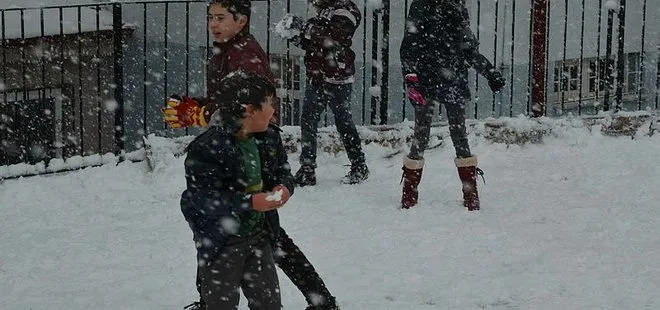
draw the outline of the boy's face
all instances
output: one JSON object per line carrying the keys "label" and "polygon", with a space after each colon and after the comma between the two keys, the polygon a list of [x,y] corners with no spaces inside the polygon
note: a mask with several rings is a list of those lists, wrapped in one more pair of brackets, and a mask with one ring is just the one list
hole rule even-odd
{"label": "boy's face", "polygon": [[250,132],[262,132],[267,131],[270,120],[273,115],[275,110],[273,105],[274,103],[274,96],[267,96],[265,102],[262,106],[260,110],[255,109],[253,105],[248,105],[246,109],[248,116],[244,119],[243,126]]}
{"label": "boy's face", "polygon": [[247,16],[240,16],[236,21],[233,15],[224,7],[220,4],[211,4],[208,11],[209,25],[209,31],[212,35],[215,42],[222,43],[229,41],[245,27],[248,19]]}

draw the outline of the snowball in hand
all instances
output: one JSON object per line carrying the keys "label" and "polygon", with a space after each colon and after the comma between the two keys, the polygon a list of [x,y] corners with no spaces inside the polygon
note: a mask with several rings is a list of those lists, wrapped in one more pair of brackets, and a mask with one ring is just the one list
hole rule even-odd
{"label": "snowball in hand", "polygon": [[282,200],[283,193],[283,189],[279,189],[266,197],[266,201],[278,201],[278,202]]}
{"label": "snowball in hand", "polygon": [[288,13],[275,25],[275,33],[279,35],[282,39],[290,39],[300,34],[300,29],[292,28],[293,22],[294,24],[295,15]]}

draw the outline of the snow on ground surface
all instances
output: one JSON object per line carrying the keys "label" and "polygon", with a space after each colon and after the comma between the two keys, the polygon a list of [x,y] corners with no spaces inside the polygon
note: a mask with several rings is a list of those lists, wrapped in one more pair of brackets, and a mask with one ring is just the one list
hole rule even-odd
{"label": "snow on ground surface", "polygon": [[[486,184],[480,183],[482,211],[468,213],[461,205],[461,194],[451,144],[429,151],[421,188],[421,203],[412,210],[397,210],[402,155],[385,158],[392,150],[371,143],[365,147],[372,176],[366,183],[352,186],[338,184],[348,162],[344,153],[319,155],[318,186],[298,189],[288,205],[281,209],[282,225],[311,259],[344,310],[425,309],[660,309],[660,166],[656,164],[660,149],[660,136],[610,137],[588,128],[563,128],[539,145],[511,146],[491,143],[481,136],[470,135],[474,153],[480,154],[480,165],[486,173]],[[112,164],[69,173],[7,180],[0,184],[0,309],[159,309],[179,309],[197,298],[194,285],[196,259],[192,235],[179,209],[179,197],[184,187],[183,159],[169,156],[149,175],[144,162]],[[292,284],[280,273],[284,309],[304,309],[305,301]],[[294,169],[298,167],[296,153],[289,156]],[[240,309],[247,308],[243,298]]]}

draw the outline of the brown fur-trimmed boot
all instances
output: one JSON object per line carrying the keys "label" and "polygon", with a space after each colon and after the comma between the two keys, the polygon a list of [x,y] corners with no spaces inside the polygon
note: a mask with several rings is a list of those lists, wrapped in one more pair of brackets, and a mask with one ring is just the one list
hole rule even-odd
{"label": "brown fur-trimmed boot", "polygon": [[464,202],[464,206],[470,211],[480,210],[480,203],[477,188],[477,175],[481,175],[483,179],[483,171],[477,167],[478,162],[476,155],[468,158],[456,158],[455,163],[458,170],[459,177],[462,183],[462,189]]}
{"label": "brown fur-trimmed boot", "polygon": [[401,182],[403,183],[403,189],[401,201],[401,208],[408,209],[413,206],[417,204],[418,200],[418,186],[421,180],[423,169],[424,163],[424,159],[419,160],[415,160],[411,159],[406,156],[404,159],[402,170],[403,170],[402,178]]}

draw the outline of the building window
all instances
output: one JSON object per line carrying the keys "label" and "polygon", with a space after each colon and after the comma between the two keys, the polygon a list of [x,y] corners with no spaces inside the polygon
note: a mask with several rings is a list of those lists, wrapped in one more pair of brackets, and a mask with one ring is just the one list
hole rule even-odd
{"label": "building window", "polygon": [[[607,71],[606,62],[604,58],[598,59],[589,59],[589,69],[588,73],[589,81],[589,93],[596,93],[596,91],[600,91],[604,91],[607,80]],[[598,85],[598,90],[596,88]]]}
{"label": "building window", "polygon": [[641,74],[640,63],[641,59],[639,53],[631,53],[627,55],[627,66],[626,81],[627,79],[625,90],[629,93],[637,93],[641,84]]}
{"label": "building window", "polygon": [[[301,63],[300,58],[296,56],[292,56],[291,61],[287,62],[286,55],[273,54],[270,55],[271,63],[270,67],[275,77],[276,83],[276,87],[282,89],[286,89],[301,90],[301,85],[300,80],[301,76],[300,72],[301,68]],[[291,74],[288,76],[290,81],[287,81],[287,69]]]}
{"label": "building window", "polygon": [[579,72],[579,64],[563,64],[563,66],[561,62],[554,68],[554,81],[553,86],[554,92],[565,91],[577,91],[580,83]]}

